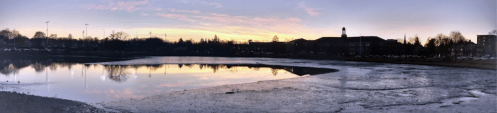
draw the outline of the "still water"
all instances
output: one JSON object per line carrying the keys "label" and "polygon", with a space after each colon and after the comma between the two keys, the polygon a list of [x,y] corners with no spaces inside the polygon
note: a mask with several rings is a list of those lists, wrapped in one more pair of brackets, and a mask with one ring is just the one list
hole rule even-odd
{"label": "still water", "polygon": [[135,99],[180,90],[185,90],[197,88],[223,85],[255,82],[263,80],[274,80],[327,73],[337,71],[332,69],[300,67],[251,64],[165,64],[143,65],[118,65],[96,64],[90,64],[54,62],[45,62],[41,63],[33,61],[17,60],[5,61],[0,64],[0,91],[15,91],[35,95],[49,97],[54,97],[85,102],[94,103],[111,101],[134,98]]}

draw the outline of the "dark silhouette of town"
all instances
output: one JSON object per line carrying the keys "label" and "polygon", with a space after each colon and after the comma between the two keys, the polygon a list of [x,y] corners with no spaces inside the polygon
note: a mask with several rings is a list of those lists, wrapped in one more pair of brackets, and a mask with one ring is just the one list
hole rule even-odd
{"label": "dark silhouette of town", "polygon": [[[454,31],[447,35],[441,34],[428,38],[425,44],[421,44],[418,36],[407,38],[406,36],[398,39],[383,39],[377,36],[347,36],[345,26],[342,30],[342,37],[324,37],[314,40],[307,40],[302,38],[283,42],[279,41],[277,36],[275,35],[272,42],[257,42],[250,40],[247,42],[239,42],[235,40],[222,40],[216,35],[211,39],[202,39],[196,42],[191,39],[180,39],[177,41],[167,41],[161,38],[152,36],[145,38],[131,38],[126,32],[119,32],[113,33],[108,37],[101,39],[97,37],[90,37],[78,39],[73,38],[71,34],[66,37],[57,37],[56,33],[49,36],[43,32],[39,31],[31,38],[19,34],[18,31],[6,29],[0,31],[0,58],[28,58],[30,59],[57,55],[80,56],[97,56],[115,59],[122,58],[129,58],[143,56],[214,56],[237,57],[264,57],[287,58],[327,59],[365,61],[403,63],[428,64],[438,62],[471,61],[482,61],[477,68],[484,68],[495,69],[495,61],[492,67],[485,67],[485,65],[492,65],[484,62],[486,60],[495,60],[496,52],[496,36],[497,32],[495,30],[486,35],[477,35],[477,43],[467,40],[459,31]],[[457,66],[455,63],[450,65]]]}

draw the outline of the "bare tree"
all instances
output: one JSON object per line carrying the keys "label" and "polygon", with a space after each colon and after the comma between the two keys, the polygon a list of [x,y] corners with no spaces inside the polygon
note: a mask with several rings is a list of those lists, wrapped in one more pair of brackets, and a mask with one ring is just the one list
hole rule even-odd
{"label": "bare tree", "polygon": [[40,31],[37,31],[33,37],[34,38],[45,38],[46,35],[44,35],[46,34]]}
{"label": "bare tree", "polygon": [[489,32],[489,35],[497,35],[497,30],[491,30],[493,31]]}
{"label": "bare tree", "polygon": [[459,31],[452,31],[450,35],[451,40],[455,43],[464,42],[466,41],[465,37],[463,36],[462,35]]}
{"label": "bare tree", "polygon": [[217,43],[221,41],[220,40],[218,36],[216,35],[215,34],[213,41],[213,42]]}
{"label": "bare tree", "polygon": [[275,35],[272,40],[274,42],[278,42],[279,40],[280,39],[276,36],[278,35]]}
{"label": "bare tree", "polygon": [[49,38],[56,39],[57,38],[57,34],[51,34]]}
{"label": "bare tree", "polygon": [[118,32],[110,35],[109,37],[111,37],[111,39],[122,40],[127,40],[129,38],[129,34],[121,31],[122,32]]}

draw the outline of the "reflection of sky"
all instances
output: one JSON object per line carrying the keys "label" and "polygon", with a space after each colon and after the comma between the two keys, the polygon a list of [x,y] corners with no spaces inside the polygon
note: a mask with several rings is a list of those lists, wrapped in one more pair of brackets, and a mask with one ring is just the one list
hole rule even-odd
{"label": "reflection of sky", "polygon": [[52,65],[52,70],[47,68],[37,73],[33,67],[26,67],[19,70],[14,77],[14,74],[6,75],[0,75],[0,81],[5,84],[8,79],[10,84],[15,84],[20,81],[21,89],[1,89],[3,90],[23,92],[41,96],[54,97],[89,102],[96,102],[134,98],[141,98],[147,96],[155,95],[174,90],[179,90],[230,84],[254,82],[262,80],[269,80],[289,78],[297,76],[284,70],[276,70],[278,75],[274,75],[271,68],[259,68],[259,69],[244,67],[232,67],[229,69],[222,66],[214,73],[212,68],[205,66],[200,70],[200,65],[182,66],[181,68],[176,64],[162,65],[155,67],[149,67],[143,66],[136,68],[129,67],[124,69],[126,80],[122,81],[116,81],[109,78],[109,70],[101,65],[91,65],[85,68],[82,64],[71,65],[71,69],[57,65]]}

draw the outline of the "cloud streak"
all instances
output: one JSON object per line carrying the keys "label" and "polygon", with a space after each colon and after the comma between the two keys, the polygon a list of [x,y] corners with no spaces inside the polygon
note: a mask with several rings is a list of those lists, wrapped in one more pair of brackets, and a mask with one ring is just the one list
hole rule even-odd
{"label": "cloud streak", "polygon": [[163,17],[176,19],[184,21],[188,21],[192,22],[196,20],[189,19],[186,15],[176,14],[159,13],[157,13],[157,15]]}
{"label": "cloud streak", "polygon": [[306,3],[303,2],[299,3],[299,8],[301,8],[305,10],[307,14],[309,14],[311,16],[316,16],[320,14],[319,12],[316,12],[314,8],[309,8],[304,4]]}
{"label": "cloud streak", "polygon": [[201,12],[197,10],[180,10],[172,8],[167,9],[171,12],[186,13],[193,13],[197,14]]}
{"label": "cloud streak", "polygon": [[142,6],[147,4],[150,2],[147,0],[144,0],[140,1],[116,1],[118,2],[111,1],[106,5],[86,5],[85,7],[88,9],[100,9],[117,10],[125,10],[129,12],[133,12],[135,10],[139,9],[138,6]]}
{"label": "cloud streak", "polygon": [[190,3],[200,4],[210,6],[212,6],[216,8],[220,8],[224,6],[220,3],[214,2],[209,2],[201,0],[179,0],[178,2],[187,4]]}

